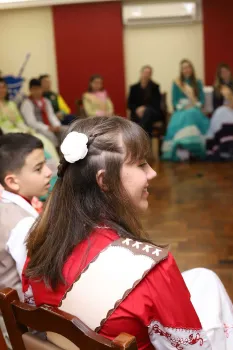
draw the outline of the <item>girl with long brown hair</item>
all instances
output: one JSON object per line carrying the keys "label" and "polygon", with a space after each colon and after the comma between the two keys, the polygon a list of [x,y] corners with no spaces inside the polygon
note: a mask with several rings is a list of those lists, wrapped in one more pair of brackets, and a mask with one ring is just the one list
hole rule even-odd
{"label": "girl with long brown hair", "polygon": [[[28,256],[23,276],[23,283],[26,301],[37,305],[46,304],[55,306],[81,319],[87,326],[106,337],[112,339],[120,333],[125,332],[136,336],[139,350],[165,349],[178,348],[181,339],[185,339],[182,344],[184,350],[200,349],[211,349],[210,341],[215,341],[215,334],[204,330],[192,304],[188,290],[172,256],[165,247],[156,246],[146,238],[138,217],[148,208],[148,186],[156,174],[146,161],[150,147],[146,134],[137,124],[120,117],[98,117],[77,121],[73,123],[61,146],[62,157],[58,172],[59,178],[47,203],[43,214],[32,229],[27,242]],[[216,283],[217,278],[212,272],[199,270],[193,274],[201,284],[205,278],[217,296],[220,282]],[[62,339],[56,334],[47,333],[48,339],[62,348],[70,350],[74,348],[72,344]],[[225,291],[219,298],[228,298]],[[187,279],[191,277],[193,272],[187,272]],[[216,310],[216,316],[221,313]]]}
{"label": "girl with long brown hair", "polygon": [[163,159],[166,160],[181,161],[188,160],[192,158],[203,159],[205,158],[205,143],[204,138],[209,126],[209,120],[202,112],[202,108],[204,104],[204,94],[201,80],[197,79],[193,64],[189,60],[185,59],[180,62],[180,76],[174,81],[172,89],[172,102],[175,111],[171,118],[163,145]]}
{"label": "girl with long brown hair", "polygon": [[103,78],[100,74],[95,74],[90,77],[88,86],[88,90],[87,92],[83,94],[83,103],[85,111],[88,117],[104,116],[108,116],[109,117],[113,115],[114,107],[112,102],[107,92],[104,88],[103,82]]}
{"label": "girl with long brown hair", "polygon": [[216,76],[214,84],[213,102],[214,110],[215,110],[219,107],[225,104],[226,100],[226,96],[225,95],[227,91],[233,95],[233,78],[230,66],[228,64],[224,63],[220,63],[218,67],[217,68]]}
{"label": "girl with long brown hair", "polygon": [[211,118],[209,131],[208,131],[206,144],[207,148],[208,159],[212,161],[233,161],[233,79],[232,74],[230,68],[227,64],[223,63],[218,66],[214,88],[213,98],[214,112]]}

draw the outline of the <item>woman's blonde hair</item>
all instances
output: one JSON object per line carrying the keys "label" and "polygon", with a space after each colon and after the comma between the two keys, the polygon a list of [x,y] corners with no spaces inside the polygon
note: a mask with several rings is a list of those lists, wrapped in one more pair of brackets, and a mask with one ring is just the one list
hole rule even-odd
{"label": "woman's blonde hair", "polygon": [[200,93],[196,76],[196,74],[194,66],[191,61],[187,59],[183,59],[180,63],[180,80],[181,84],[184,84],[185,80],[185,78],[182,72],[182,67],[184,63],[189,64],[192,70],[192,75],[190,77],[190,82],[193,89],[196,97],[198,98],[200,94]]}

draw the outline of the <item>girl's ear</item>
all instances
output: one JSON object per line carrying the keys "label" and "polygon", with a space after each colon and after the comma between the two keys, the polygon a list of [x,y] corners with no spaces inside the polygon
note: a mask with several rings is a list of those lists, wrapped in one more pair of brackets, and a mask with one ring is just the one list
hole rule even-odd
{"label": "girl's ear", "polygon": [[106,192],[108,189],[107,185],[105,183],[105,170],[102,169],[98,171],[96,175],[96,179],[97,183],[102,191]]}

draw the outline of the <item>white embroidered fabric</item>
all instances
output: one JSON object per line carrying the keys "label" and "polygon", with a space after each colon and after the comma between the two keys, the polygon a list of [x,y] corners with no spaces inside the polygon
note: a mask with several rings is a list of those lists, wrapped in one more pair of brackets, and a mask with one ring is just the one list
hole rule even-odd
{"label": "white embroidered fabric", "polygon": [[187,271],[182,274],[191,295],[191,300],[201,322],[203,329],[199,330],[181,329],[166,327],[156,320],[151,323],[149,327],[149,334],[151,342],[156,350],[202,350],[206,349],[211,350],[233,350],[233,308],[232,303],[222,283],[216,274],[209,270],[202,268],[199,268]]}
{"label": "white embroidered fabric", "polygon": [[175,328],[164,327],[161,323],[157,321],[153,321],[149,327],[149,334],[150,340],[156,350],[176,350],[174,349],[181,350],[212,350],[210,343],[204,331],[202,330],[179,329]]}

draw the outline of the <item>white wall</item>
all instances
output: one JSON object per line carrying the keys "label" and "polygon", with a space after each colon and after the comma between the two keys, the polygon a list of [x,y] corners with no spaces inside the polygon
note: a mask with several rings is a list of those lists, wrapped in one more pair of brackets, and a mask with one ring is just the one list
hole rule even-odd
{"label": "white wall", "polygon": [[203,39],[202,24],[197,24],[172,26],[134,27],[126,27],[124,32],[125,52],[126,78],[127,87],[138,79],[140,68],[146,64],[150,64],[154,69],[154,80],[159,83],[163,92],[168,92],[168,102],[171,107],[171,97],[170,93],[172,81],[179,75],[179,63],[181,59],[188,58],[194,63],[198,77],[203,79],[204,75]]}
{"label": "white wall", "polygon": [[27,53],[31,52],[31,57],[23,75],[27,79],[25,86],[27,89],[28,81],[31,77],[35,77],[41,74],[50,73],[53,81],[54,89],[57,89],[57,82],[56,61],[54,39],[52,16],[52,12],[51,7],[42,7],[38,8],[34,8],[13,10],[0,10],[0,69],[4,75],[9,74],[17,75]]}

